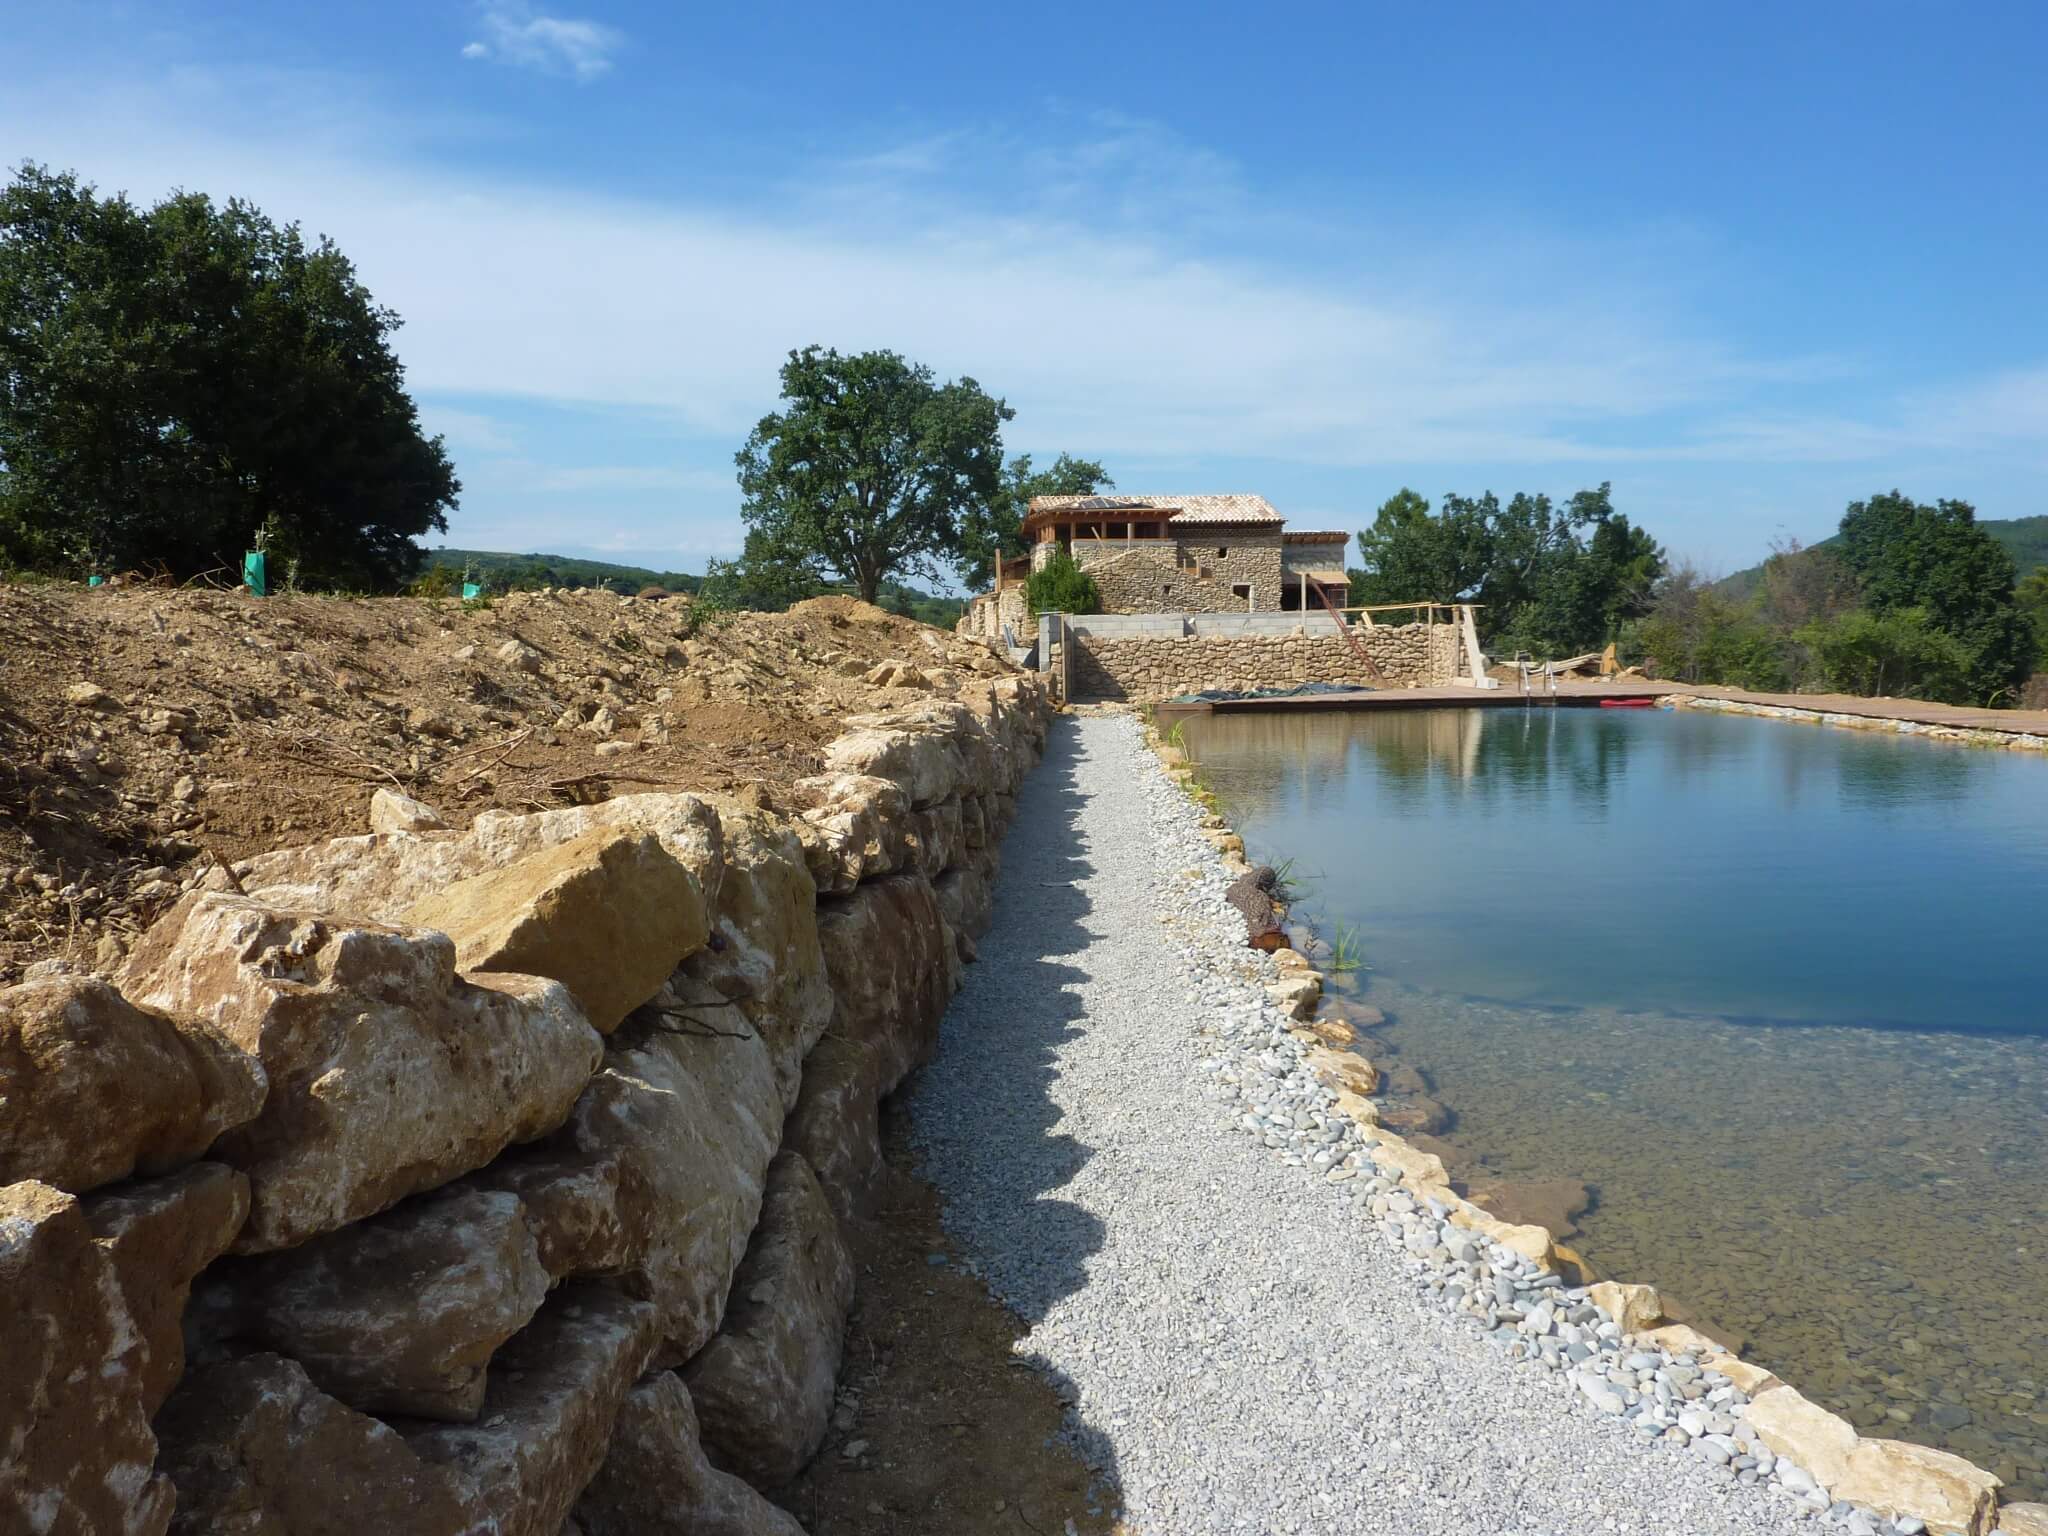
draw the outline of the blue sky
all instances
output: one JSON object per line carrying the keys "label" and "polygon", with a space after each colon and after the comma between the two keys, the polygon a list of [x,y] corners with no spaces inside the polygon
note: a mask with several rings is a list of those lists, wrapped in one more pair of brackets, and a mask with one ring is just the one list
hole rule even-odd
{"label": "blue sky", "polygon": [[1775,536],[1824,537],[1849,499],[1883,487],[1973,500],[1984,517],[2048,513],[2048,7],[2029,5],[1120,7],[674,6],[616,0],[430,0],[336,6],[0,0],[0,156],[47,162],[144,199],[178,186],[239,196],[337,238],[406,324],[397,341],[430,429],[445,433],[466,487],[448,543],[589,553],[690,570],[740,542],[732,453],[775,396],[776,367],[792,346],[891,347],[1008,397],[1010,451],[1100,457],[1127,491],[1259,490],[1300,525],[1358,528],[1392,491],[1570,490],[1609,478],[1621,508],[1711,570],[1750,564]]}

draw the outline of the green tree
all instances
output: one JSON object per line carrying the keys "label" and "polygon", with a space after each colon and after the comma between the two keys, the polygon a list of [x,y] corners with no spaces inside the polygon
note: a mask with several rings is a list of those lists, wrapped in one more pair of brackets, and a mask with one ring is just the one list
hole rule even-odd
{"label": "green tree", "polygon": [[1922,616],[1910,624],[1930,626],[1958,642],[1965,660],[1959,699],[1987,703],[2011,698],[2033,668],[2037,639],[2027,614],[2015,600],[2015,573],[2011,556],[1997,540],[1976,525],[1974,509],[1967,503],[1947,499],[1930,505],[1917,503],[1894,491],[1851,504],[1840,524],[1839,548],[1868,608],[1880,616],[1914,610]]}
{"label": "green tree", "polygon": [[785,611],[795,603],[820,594],[824,585],[808,565],[779,558],[769,540],[757,533],[748,534],[741,556],[733,561],[709,560],[700,590],[710,604],[722,609],[773,612]]}
{"label": "green tree", "polygon": [[1005,464],[999,493],[985,505],[969,506],[962,514],[956,565],[961,581],[972,592],[992,586],[996,553],[1009,560],[1027,553],[1020,527],[1033,497],[1047,495],[1090,495],[1114,488],[1114,481],[1099,462],[1075,458],[1062,452],[1048,469],[1035,471],[1030,455],[1019,455]]}
{"label": "green tree", "polygon": [[1099,611],[1100,595],[1093,577],[1079,567],[1065,549],[1056,549],[1045,564],[1028,577],[1026,589],[1027,600],[1032,614],[1055,612],[1070,614],[1087,614]]}
{"label": "green tree", "polygon": [[1662,576],[1647,614],[1623,627],[1621,644],[1629,655],[1642,658],[1655,676],[1682,681],[1730,685],[1760,691],[1780,691],[1793,685],[1797,658],[1785,633],[1760,621],[1751,609],[1728,599],[1690,563],[1680,563]]}
{"label": "green tree", "polygon": [[2031,624],[2036,643],[2035,668],[2048,672],[2048,565],[2033,570],[2015,589],[2015,601]]}
{"label": "green tree", "polygon": [[985,507],[1001,493],[1001,426],[1015,414],[969,377],[939,385],[930,369],[885,350],[847,356],[815,346],[792,352],[781,370],[782,409],[761,419],[736,457],[745,520],[764,560],[852,581],[864,602],[875,603],[884,579],[910,570],[938,575],[938,559],[958,555],[963,515]]}
{"label": "green tree", "polygon": [[1902,608],[1881,612],[1860,609],[1805,627],[1796,637],[1814,655],[1813,683],[1825,691],[1872,696],[1900,696],[1947,702],[1968,702],[1973,696],[1974,659],[1966,643],[1942,628],[1924,608]]}
{"label": "green tree", "polygon": [[1450,601],[1463,599],[1475,591],[1492,563],[1492,530],[1481,504],[1450,496],[1442,515],[1432,516],[1429,500],[1405,487],[1380,505],[1371,528],[1358,532],[1361,569],[1350,571],[1350,601],[1355,605],[1387,604],[1421,600]]}
{"label": "green tree", "polygon": [[273,565],[293,566],[301,581],[387,587],[409,578],[419,560],[418,536],[443,528],[461,489],[439,438],[424,437],[389,340],[399,317],[376,304],[332,241],[307,242],[296,225],[279,226],[248,204],[182,193],[146,209],[30,164],[0,194],[0,556],[27,567],[74,572],[158,565],[180,576],[237,563],[260,529],[271,530]]}
{"label": "green tree", "polygon": [[1406,488],[1380,506],[1373,527],[1359,533],[1363,569],[1352,573],[1352,601],[1361,605],[1419,600],[1479,602],[1481,633],[1495,646],[1554,656],[1585,650],[1617,638],[1624,624],[1648,612],[1664,563],[1663,552],[1651,537],[1613,509],[1609,485],[1578,492],[1560,507],[1546,495],[1515,494],[1505,505],[1492,492],[1476,497],[1448,494],[1434,514],[1425,498]]}

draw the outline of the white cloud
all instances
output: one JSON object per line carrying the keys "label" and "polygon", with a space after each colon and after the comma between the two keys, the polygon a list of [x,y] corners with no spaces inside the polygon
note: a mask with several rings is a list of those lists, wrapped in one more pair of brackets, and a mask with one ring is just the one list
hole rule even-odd
{"label": "white cloud", "polygon": [[[1636,482],[1721,518],[1730,500],[1696,492],[1710,465],[1758,467],[1757,506],[1796,483],[1806,503],[1839,506],[1842,481],[1895,476],[1894,465],[2039,461],[2048,449],[2048,365],[1891,398],[1856,360],[1753,352],[1703,333],[1686,299],[1645,278],[1669,252],[1597,229],[1575,244],[1502,231],[1424,236],[1340,207],[1318,207],[1320,249],[1304,261],[1300,203],[1266,206],[1220,160],[1140,125],[1089,121],[1065,148],[998,143],[1013,179],[986,176],[989,143],[963,131],[823,167],[818,196],[773,185],[759,210],[613,197],[422,161],[411,122],[322,106],[318,133],[291,133],[291,107],[239,99],[226,81],[207,96],[71,91],[0,101],[0,141],[146,198],[180,185],[240,196],[339,240],[376,296],[406,317],[397,341],[430,430],[448,433],[471,493],[585,495],[670,509],[696,527],[731,515],[731,450],[776,396],[775,369],[792,346],[895,347],[949,375],[970,373],[1018,407],[1012,449],[1104,457],[1127,488],[1184,488],[1187,465],[1231,459],[1292,466],[1305,486],[1322,471],[1394,466],[1643,466]],[[676,443],[672,468],[646,467],[601,440],[606,419]],[[558,435],[499,399],[592,407],[599,428]],[[1328,508],[1351,484],[1325,475],[1295,511],[1301,520],[1356,525]],[[243,132],[242,112],[278,120],[273,134]],[[968,184],[1002,187],[1001,206],[962,191]]]}
{"label": "white cloud", "polygon": [[462,57],[472,59],[491,59],[516,66],[574,75],[580,81],[590,81],[612,69],[612,56],[625,44],[624,34],[614,27],[586,19],[551,16],[535,12],[519,0],[485,0],[479,10],[484,36],[463,46]]}

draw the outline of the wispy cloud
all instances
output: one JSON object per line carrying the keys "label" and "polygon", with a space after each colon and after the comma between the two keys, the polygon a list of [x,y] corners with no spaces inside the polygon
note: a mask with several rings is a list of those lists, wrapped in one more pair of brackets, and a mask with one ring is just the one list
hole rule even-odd
{"label": "wispy cloud", "polygon": [[[1468,464],[1574,474],[1641,465],[1637,482],[1713,518],[1731,503],[1698,489],[1751,471],[1750,519],[1785,516],[1784,503],[1840,506],[1840,490],[1931,464],[1960,491],[1981,465],[2039,463],[2048,452],[2048,361],[1905,394],[1863,361],[1734,339],[1656,277],[1674,266],[1665,233],[1417,230],[1384,213],[1248,187],[1228,161],[1147,124],[1080,112],[1052,142],[961,128],[788,173],[752,204],[611,196],[435,163],[399,119],[323,111],[319,135],[245,133],[239,111],[287,122],[291,103],[166,98],[161,89],[0,100],[0,139],[145,198],[182,184],[240,196],[338,239],[375,293],[407,319],[398,341],[431,429],[450,435],[473,505],[532,506],[544,495],[643,507],[650,526],[703,528],[721,553],[733,547],[731,450],[775,398],[775,368],[792,346],[895,347],[949,375],[970,373],[1018,407],[1011,448],[1106,457],[1123,483],[1186,484],[1189,465],[1274,466],[1308,487],[1299,516],[1353,527],[1348,516],[1304,510],[1411,469],[1465,489]],[[513,44],[542,50],[547,16],[495,6],[479,47],[511,64]],[[540,428],[542,408],[596,427]],[[645,452],[605,441],[632,422]],[[559,48],[545,67],[585,75]]]}
{"label": "wispy cloud", "polygon": [[492,61],[554,73],[566,73],[585,83],[611,70],[614,56],[625,44],[625,35],[616,28],[587,19],[547,15],[515,0],[483,0],[478,12],[482,35],[466,44],[461,51],[463,58]]}

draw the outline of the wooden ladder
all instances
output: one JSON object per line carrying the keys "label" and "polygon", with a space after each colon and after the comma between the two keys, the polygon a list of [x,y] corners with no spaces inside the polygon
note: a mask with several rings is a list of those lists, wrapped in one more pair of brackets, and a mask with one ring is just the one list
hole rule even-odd
{"label": "wooden ladder", "polygon": [[1327,589],[1321,582],[1309,582],[1305,584],[1314,586],[1320,601],[1332,617],[1339,631],[1352,651],[1364,664],[1370,673],[1384,686],[1389,680],[1352,631],[1337,606],[1331,602]]}

